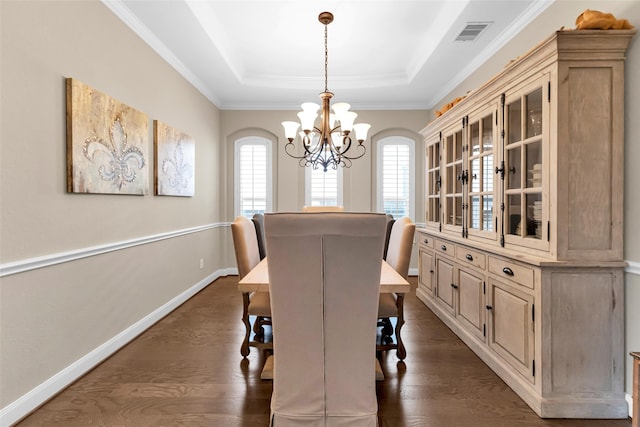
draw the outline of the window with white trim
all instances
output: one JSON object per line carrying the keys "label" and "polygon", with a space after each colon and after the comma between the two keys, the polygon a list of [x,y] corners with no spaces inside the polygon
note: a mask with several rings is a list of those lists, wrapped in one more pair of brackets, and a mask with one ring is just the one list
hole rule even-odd
{"label": "window with white trim", "polygon": [[406,215],[413,219],[415,214],[415,141],[409,138],[400,136],[391,136],[379,140],[377,146],[377,211],[393,215],[396,219]]}
{"label": "window with white trim", "polygon": [[272,212],[272,168],[271,141],[265,138],[251,136],[238,139],[234,143],[234,210],[236,216],[245,216],[250,218],[256,213]]}
{"label": "window with white trim", "polygon": [[312,167],[305,167],[305,206],[343,206],[343,201],[342,180],[343,168],[339,166],[337,169],[328,168],[325,173],[322,167],[315,169]]}

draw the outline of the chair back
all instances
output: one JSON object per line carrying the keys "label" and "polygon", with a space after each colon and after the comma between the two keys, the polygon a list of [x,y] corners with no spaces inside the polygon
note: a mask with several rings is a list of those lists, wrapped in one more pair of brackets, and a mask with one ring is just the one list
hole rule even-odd
{"label": "chair back", "polygon": [[345,207],[341,206],[303,206],[303,212],[343,212]]}
{"label": "chair back", "polygon": [[265,229],[268,255],[272,321],[274,333],[274,376],[271,415],[272,426],[358,426],[375,427],[377,423],[377,403],[375,383],[376,322],[377,318],[380,276],[386,219],[384,214],[362,213],[320,213],[312,215],[301,213],[265,213]]}
{"label": "chair back", "polygon": [[264,215],[260,213],[257,213],[253,215],[252,219],[256,232],[260,257],[262,260],[266,255],[265,241],[264,228]]}
{"label": "chair back", "polygon": [[232,234],[236,259],[239,277],[241,279],[247,274],[260,262],[260,256],[256,231],[253,222],[244,216],[238,216],[231,225]]}
{"label": "chair back", "polygon": [[409,266],[413,245],[413,239],[415,231],[415,225],[409,217],[404,216],[396,220],[393,224],[389,238],[386,256],[386,261],[402,276],[407,280]]}
{"label": "chair back", "polygon": [[386,260],[391,232],[395,220],[391,214],[387,214],[386,217],[387,217],[386,234],[385,242],[383,259]]}

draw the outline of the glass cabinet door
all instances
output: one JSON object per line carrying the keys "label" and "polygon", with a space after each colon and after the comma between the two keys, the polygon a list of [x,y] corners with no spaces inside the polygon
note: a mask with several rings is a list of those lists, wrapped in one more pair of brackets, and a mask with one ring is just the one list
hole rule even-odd
{"label": "glass cabinet door", "polygon": [[441,158],[440,153],[440,138],[438,136],[427,142],[426,153],[426,193],[427,197],[426,204],[426,221],[428,225],[438,226],[440,222],[440,210],[441,205],[440,196],[441,179],[440,172],[440,162]]}
{"label": "glass cabinet door", "polygon": [[444,208],[444,225],[450,227],[462,228],[463,222],[462,199],[463,201],[463,132],[461,128],[460,130],[444,135],[444,151],[445,159],[444,166],[445,170],[443,186]]}
{"label": "glass cabinet door", "polygon": [[467,159],[468,182],[467,203],[468,208],[467,215],[467,228],[469,233],[480,232],[490,232],[495,238],[494,189],[494,159],[496,135],[496,110],[482,115],[478,118],[471,117],[468,124],[469,140],[469,147]]}
{"label": "glass cabinet door", "polygon": [[505,190],[504,231],[507,239],[526,239],[530,242],[546,240],[546,231],[543,226],[543,130],[547,125],[544,121],[547,106],[543,101],[544,84],[536,84],[529,87],[517,95],[507,99],[504,111],[505,116],[504,179]]}

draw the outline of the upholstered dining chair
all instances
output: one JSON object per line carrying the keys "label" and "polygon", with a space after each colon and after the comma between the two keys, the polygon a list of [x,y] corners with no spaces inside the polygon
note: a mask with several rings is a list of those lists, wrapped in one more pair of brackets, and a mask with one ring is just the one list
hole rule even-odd
{"label": "upholstered dining chair", "polygon": [[303,212],[343,212],[345,207],[341,206],[305,206],[307,205],[303,206]]}
{"label": "upholstered dining chair", "polygon": [[377,402],[375,385],[376,349],[376,326],[380,275],[386,219],[384,214],[362,213],[274,213],[265,215],[265,227],[269,266],[269,276],[274,343],[273,392],[271,402],[271,427],[324,426],[332,427],[345,426],[377,427]]}
{"label": "upholstered dining chair", "polygon": [[[406,350],[401,335],[401,330],[404,323],[404,314],[403,310],[404,300],[404,294],[399,294],[388,293],[386,294],[381,294],[379,298],[378,324],[382,326],[382,335],[380,343],[377,346],[377,351],[385,351],[396,349],[396,354],[399,359],[403,361],[406,356]],[[404,216],[394,221],[391,229],[386,256],[386,261],[401,275],[407,280],[409,266],[413,244],[413,239],[415,231],[415,225],[409,217]],[[392,325],[391,318],[396,318],[395,331]],[[393,332],[395,336],[395,342],[391,336]]]}
{"label": "upholstered dining chair", "polygon": [[384,250],[383,259],[386,260],[391,232],[395,220],[393,216],[394,215],[388,214],[385,216],[387,217],[386,234]]}
{"label": "upholstered dining chair", "polygon": [[256,232],[260,257],[261,260],[265,258],[266,254],[265,244],[264,225],[264,214],[260,213],[255,213],[252,217],[252,221],[254,225]]}
{"label": "upholstered dining chair", "polygon": [[[272,349],[272,342],[264,343],[263,325],[270,323],[271,313],[269,292],[264,292],[242,293],[243,303],[243,309],[242,320],[246,329],[241,349],[241,354],[244,358],[249,354],[250,346],[266,349]],[[232,235],[239,276],[240,280],[260,262],[260,257],[256,230],[253,222],[244,216],[238,216],[231,225]],[[255,317],[253,327],[254,339],[250,341],[252,328],[251,321],[251,316]]]}

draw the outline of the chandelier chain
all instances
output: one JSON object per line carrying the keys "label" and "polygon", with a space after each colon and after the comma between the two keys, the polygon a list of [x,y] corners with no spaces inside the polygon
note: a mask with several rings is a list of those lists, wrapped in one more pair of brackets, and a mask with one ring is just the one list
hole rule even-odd
{"label": "chandelier chain", "polygon": [[325,61],[324,65],[325,71],[325,87],[324,91],[328,93],[328,39],[328,35],[327,24],[324,24],[324,33],[325,55]]}

